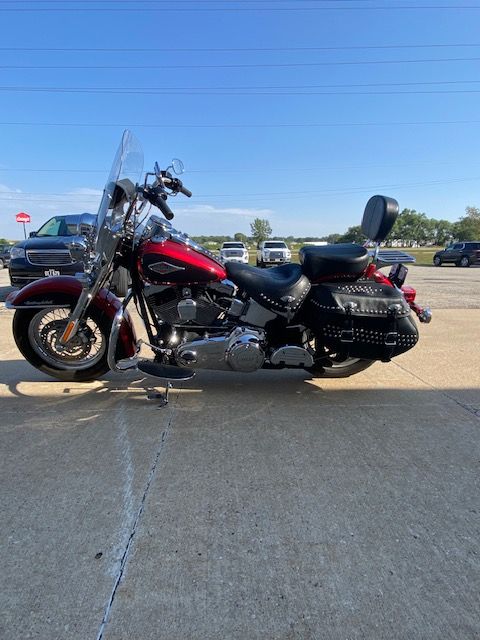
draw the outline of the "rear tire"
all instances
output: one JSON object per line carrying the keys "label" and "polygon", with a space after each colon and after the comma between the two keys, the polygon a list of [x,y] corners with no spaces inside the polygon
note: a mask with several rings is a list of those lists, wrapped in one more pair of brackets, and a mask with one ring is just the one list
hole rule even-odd
{"label": "rear tire", "polygon": [[375,361],[371,360],[355,358],[348,358],[341,362],[333,362],[332,366],[313,367],[306,370],[316,378],[346,378],[361,372],[373,365]]}
{"label": "rear tire", "polygon": [[2,270],[3,269],[5,265],[3,259],[0,258],[0,270]]}
{"label": "rear tire", "polygon": [[459,266],[464,267],[469,267],[470,265],[470,258],[469,260],[468,256],[463,256],[460,261],[459,264]]}
{"label": "rear tire", "polygon": [[[36,368],[53,377],[63,381],[93,381],[109,371],[107,360],[108,341],[111,331],[111,319],[93,306],[88,309],[83,329],[72,340],[72,344],[68,350],[59,351],[57,341],[66,326],[67,318],[71,311],[70,306],[58,309],[34,309],[16,310],[13,321],[13,333],[16,344],[25,359]],[[124,357],[122,348],[119,344],[116,355],[118,359]]]}

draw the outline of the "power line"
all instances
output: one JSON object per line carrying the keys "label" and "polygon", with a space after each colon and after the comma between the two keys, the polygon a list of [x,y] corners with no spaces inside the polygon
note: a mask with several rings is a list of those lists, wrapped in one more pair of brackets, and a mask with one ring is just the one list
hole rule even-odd
{"label": "power line", "polygon": [[220,52],[235,52],[239,53],[248,52],[319,51],[358,50],[380,50],[401,49],[424,48],[448,48],[471,47],[479,47],[480,43],[452,43],[448,44],[442,43],[423,44],[371,45],[297,47],[271,47],[255,48],[251,47],[243,48],[176,48],[172,47],[164,48],[75,48],[53,47],[0,47],[0,51],[25,52],[114,52],[118,53],[127,52]]}
{"label": "power line", "polygon": [[165,70],[174,69],[249,69],[300,67],[317,67],[356,66],[378,64],[418,64],[438,62],[477,62],[480,56],[464,58],[419,58],[411,60],[338,60],[315,62],[264,62],[217,64],[154,64],[132,65],[82,65],[1,65],[0,69],[58,69],[62,70],[85,69],[97,69],[111,70],[115,69],[126,70],[135,70],[146,69],[150,70],[159,69]]}
{"label": "power line", "polygon": [[[310,166],[306,167],[296,166],[288,167],[288,174],[297,173],[354,170],[378,168],[390,168],[417,165],[439,166],[450,165],[458,165],[458,160],[443,161],[417,160],[412,159],[407,162],[385,163],[363,163],[359,165],[328,165],[317,167]],[[212,167],[203,169],[187,168],[186,175],[197,174],[244,174],[247,172],[253,172],[273,174],[277,173],[285,176],[285,167],[262,166],[258,167],[248,166],[249,167],[225,169]],[[55,173],[78,174],[101,174],[105,175],[109,168],[97,169],[59,168],[46,168],[18,167],[12,168],[0,167],[0,173]]]}
{"label": "power line", "polygon": [[[190,91],[178,91],[136,90],[108,89],[56,88],[12,87],[0,87],[0,92],[7,93],[41,93],[78,93],[111,95],[115,94],[126,95],[208,95],[212,96],[219,95],[236,97],[240,95],[247,96],[257,96],[261,95],[266,96],[312,96],[317,95],[326,96],[346,96],[359,95],[372,96],[379,95],[386,96],[385,91],[309,91],[302,92],[276,91],[237,92],[213,91],[208,92]],[[479,89],[439,90],[428,90],[401,91],[393,90],[388,90],[388,96],[394,95],[449,94],[473,94],[480,93]]]}
{"label": "power line", "polygon": [[[480,176],[472,177],[450,178],[416,182],[380,184],[366,186],[346,188],[338,188],[319,190],[285,191],[281,191],[238,194],[195,194],[197,199],[217,199],[224,198],[251,199],[262,198],[266,196],[270,198],[275,197],[283,197],[288,196],[301,197],[301,196],[346,194],[355,193],[361,191],[370,191],[376,189],[390,189],[410,187],[439,185],[480,180]],[[16,192],[8,193],[2,192],[0,195],[0,200],[27,200],[25,196],[37,198],[48,197],[50,202],[64,202],[66,197],[68,202],[74,202],[78,200],[84,201],[91,198],[97,201],[101,198],[101,194],[67,194],[26,192],[20,193]],[[58,197],[63,198],[60,200],[51,200],[50,197]],[[182,201],[182,208],[189,203]],[[195,202],[190,205],[195,207]]]}
{"label": "power line", "polygon": [[54,8],[40,7],[10,8],[0,8],[0,13],[29,13],[33,12],[58,13],[77,13],[81,12],[94,13],[183,13],[240,12],[307,12],[350,11],[394,11],[398,10],[413,11],[444,10],[480,10],[480,5],[405,5],[343,6],[319,6],[275,7],[252,6],[226,7],[180,7],[170,4],[161,8],[141,7],[130,8],[124,7],[107,8],[95,7],[85,7],[82,2],[77,8],[63,6]]}
{"label": "power line", "polygon": [[[310,85],[260,85],[214,86],[204,87],[200,86],[196,87],[172,87],[164,86],[150,89],[154,91],[203,91],[230,90],[234,91],[239,90],[254,90],[307,89],[330,88],[357,88],[403,86],[422,86],[472,84],[479,84],[480,80],[474,79],[467,79],[463,80],[443,80],[433,81],[395,82],[362,83],[346,84],[332,84]],[[132,87],[125,89],[118,87],[105,88],[99,87],[91,90],[130,90],[135,91],[145,89],[142,87]],[[33,87],[33,89],[41,89],[41,87]]]}
{"label": "power line", "polygon": [[75,69],[134,70],[208,69],[218,68],[222,69],[239,68],[278,68],[301,67],[336,66],[350,66],[396,64],[419,64],[426,63],[479,61],[480,57],[464,57],[460,58],[441,58],[394,60],[354,61],[327,61],[305,62],[271,63],[243,63],[221,64],[204,64],[196,65],[186,64],[178,65],[174,64],[152,65],[68,65],[64,66],[54,65],[2,65],[0,69],[44,69],[71,70]]}
{"label": "power line", "polygon": [[381,126],[423,126],[480,124],[480,120],[439,120],[437,121],[387,121],[383,122],[375,121],[366,122],[306,123],[216,123],[205,124],[177,123],[129,123],[92,123],[28,122],[0,122],[0,126],[20,126],[71,127],[92,128],[96,127],[107,128],[135,128],[170,129],[174,128],[195,129],[223,129],[227,128],[236,129],[259,129],[282,128],[315,128]]}

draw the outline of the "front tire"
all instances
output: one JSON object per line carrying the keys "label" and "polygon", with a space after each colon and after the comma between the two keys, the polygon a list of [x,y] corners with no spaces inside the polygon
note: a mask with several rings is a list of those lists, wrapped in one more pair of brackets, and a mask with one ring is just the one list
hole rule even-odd
{"label": "front tire", "polygon": [[437,256],[436,256],[433,261],[434,266],[439,267],[443,264],[442,263],[441,259]]}
{"label": "front tire", "polygon": [[[13,332],[16,344],[26,360],[36,368],[51,376],[63,381],[90,381],[98,378],[109,370],[107,359],[108,341],[111,330],[111,319],[94,307],[89,308],[76,336],[63,349],[58,343],[67,323],[71,310],[69,306],[55,309],[20,309],[15,312],[13,323]],[[119,352],[117,358],[123,357]]]}
{"label": "front tire", "polygon": [[468,257],[469,256],[463,256],[460,261],[459,264],[461,267],[469,267],[470,265],[470,261]]}
{"label": "front tire", "polygon": [[112,287],[118,297],[126,297],[130,284],[130,275],[128,270],[123,267],[119,267],[113,274],[111,282]]}

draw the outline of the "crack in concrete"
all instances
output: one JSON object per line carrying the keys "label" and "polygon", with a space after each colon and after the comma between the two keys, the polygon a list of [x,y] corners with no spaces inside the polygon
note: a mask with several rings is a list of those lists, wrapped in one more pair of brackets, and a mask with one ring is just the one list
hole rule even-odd
{"label": "crack in concrete", "polygon": [[[104,613],[99,629],[96,640],[103,640],[105,631],[117,592],[119,586],[123,578],[135,535],[142,515],[151,484],[155,475],[164,445],[170,431],[175,414],[174,408],[166,427],[162,433],[160,443],[150,470],[137,513],[122,555],[119,568],[115,578],[112,591],[105,608]],[[177,392],[173,406],[178,399],[179,394]]]}
{"label": "crack in concrete", "polygon": [[433,385],[432,384],[413,372],[399,364],[398,362],[393,362],[396,366],[404,371],[435,391],[452,401],[475,417],[480,418],[480,414],[479,410],[467,404],[462,403],[461,401],[450,395],[444,390],[438,388]]}

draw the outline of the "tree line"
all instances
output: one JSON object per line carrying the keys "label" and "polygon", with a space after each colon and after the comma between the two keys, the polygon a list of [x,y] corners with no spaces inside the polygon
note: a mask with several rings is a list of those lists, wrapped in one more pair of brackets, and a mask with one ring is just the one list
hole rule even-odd
{"label": "tree line", "polygon": [[[429,218],[426,214],[415,210],[406,208],[401,211],[387,240],[387,244],[405,246],[445,245],[455,241],[461,241],[480,240],[480,208],[468,205],[465,210],[465,215],[455,222],[442,219]],[[269,220],[257,218],[250,224],[250,237],[242,233],[237,233],[233,236],[196,236],[195,240],[201,243],[214,243],[220,245],[224,242],[236,240],[246,243],[257,243],[267,239],[281,239],[290,244],[298,244],[322,241],[330,243],[362,243],[367,239],[362,233],[360,225],[349,227],[344,234],[335,233],[319,237],[312,236],[300,237],[289,236],[285,237],[272,236],[272,231]]]}

